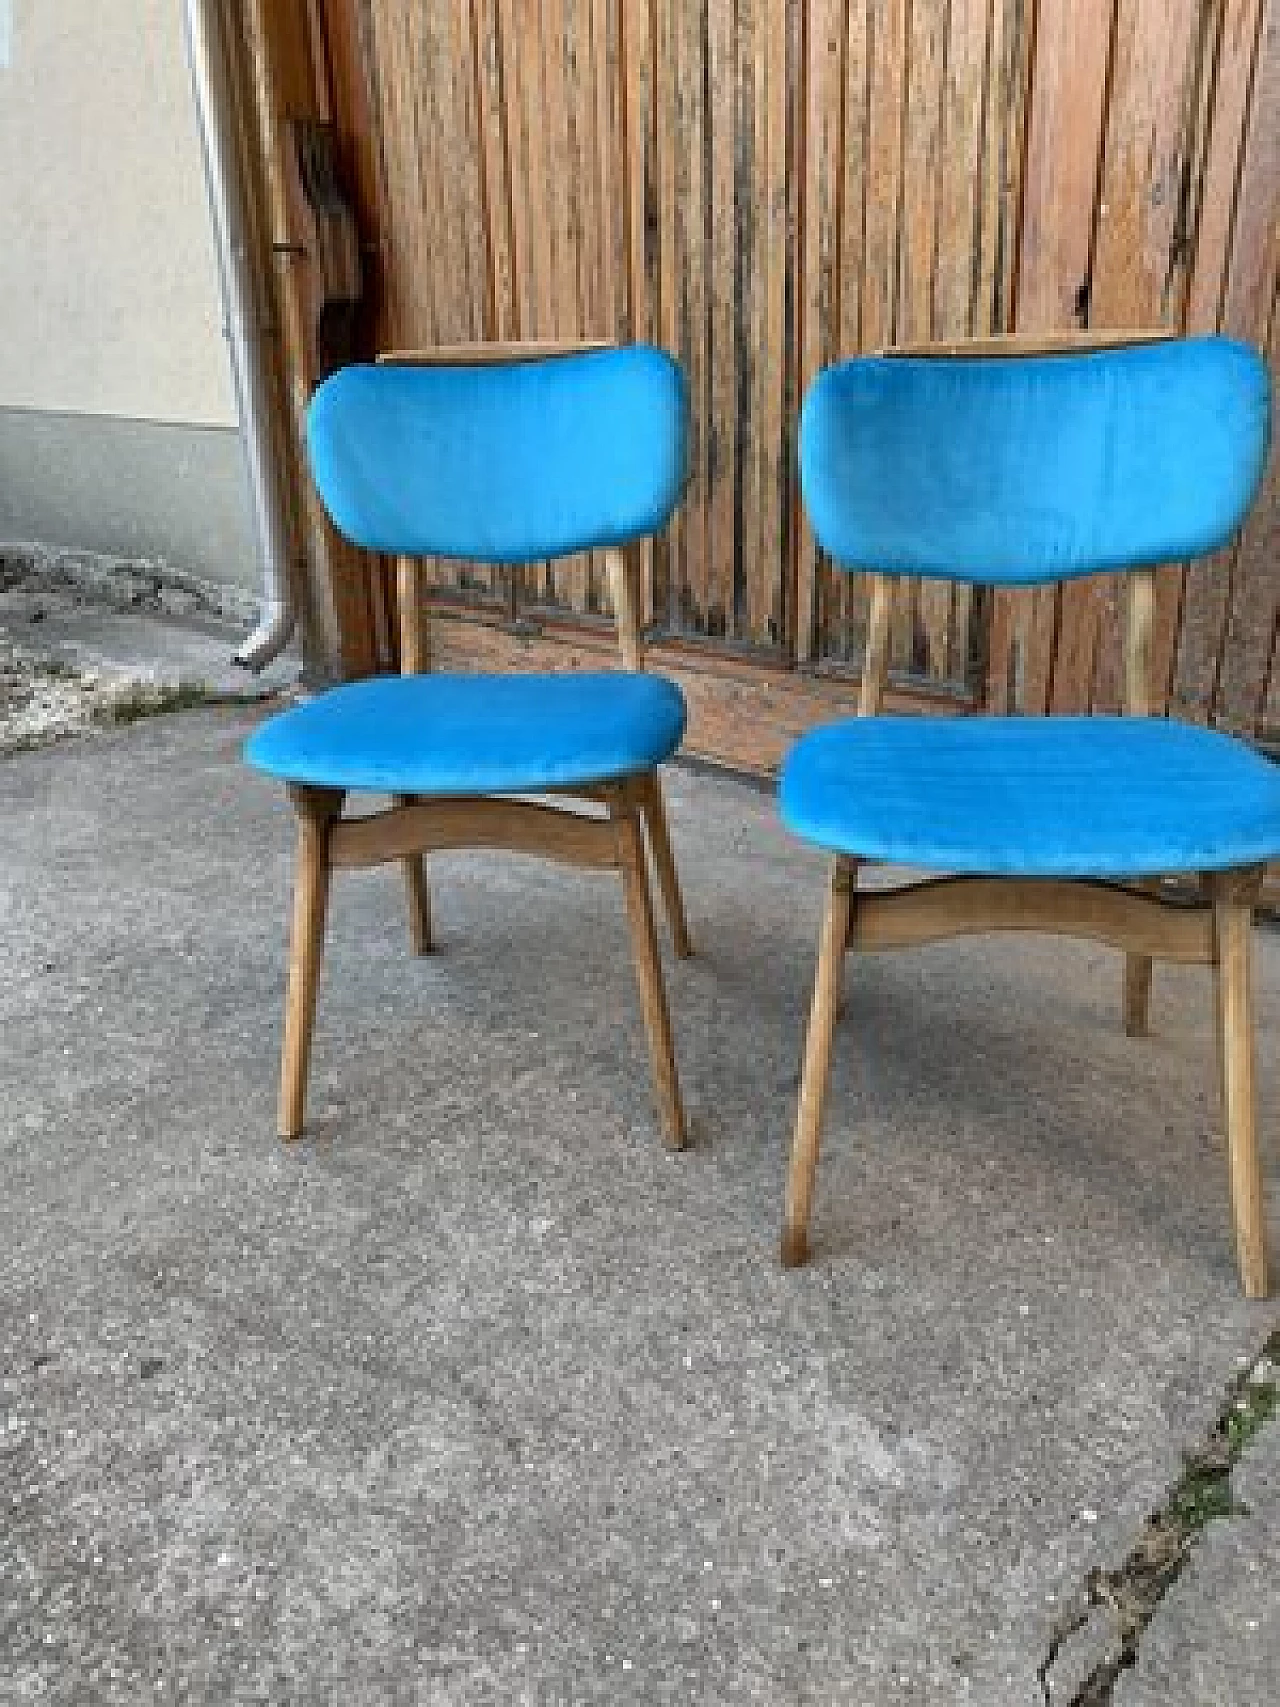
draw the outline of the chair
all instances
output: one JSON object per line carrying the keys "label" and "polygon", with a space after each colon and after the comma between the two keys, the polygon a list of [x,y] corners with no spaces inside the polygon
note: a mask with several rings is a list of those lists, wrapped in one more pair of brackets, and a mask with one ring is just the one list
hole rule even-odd
{"label": "chair", "polygon": [[[646,821],[679,955],[691,952],[656,767],[677,750],[686,720],[677,685],[642,672],[633,542],[662,528],[678,503],[686,475],[687,395],[680,368],[659,350],[638,347],[572,352],[443,352],[441,359],[343,368],[317,390],[308,413],[308,444],[316,487],[337,528],[360,547],[399,556],[402,673],[342,685],[265,722],[245,745],[248,762],[287,783],[299,822],[278,1122],[282,1138],[303,1130],[307,1076],[331,871],[401,861],[406,872],[413,946],[423,953],[433,945],[424,853],[451,848],[507,848],[621,876],[664,1138],[672,1149],[684,1145],[685,1123],[651,902],[642,826]],[[426,662],[417,573],[422,556],[438,555],[506,565],[560,557],[592,547],[607,554],[625,671],[497,676],[418,673]],[[390,806],[351,817],[343,811],[349,793],[391,795]]]}
{"label": "chair", "polygon": [[[844,953],[914,945],[981,930],[1029,930],[1094,938],[1126,952],[1125,1029],[1146,1031],[1152,958],[1204,964],[1214,968],[1231,1201],[1240,1275],[1246,1296],[1265,1297],[1268,1284],[1263,1195],[1255,1125],[1250,967],[1252,910],[1267,861],[1280,853],[1280,769],[1226,734],[1147,715],[1162,700],[1151,674],[1155,564],[1205,555],[1226,542],[1247,512],[1265,462],[1269,413],[1267,370],[1249,347],[1214,338],[1053,355],[853,359],[818,375],[804,402],[799,440],[802,493],[817,539],[839,564],[875,566],[862,718],[813,731],[789,752],[780,783],[780,815],[793,832],[832,855],[786,1196],[782,1262],[803,1263]],[[1045,583],[1105,571],[1129,572],[1126,714],[1105,717],[911,719],[879,715],[893,579],[905,573],[1007,585]],[[945,875],[874,893],[856,887],[860,863],[902,863]],[[1200,873],[1205,904],[1190,911],[1161,898],[1154,880],[1171,873]]]}

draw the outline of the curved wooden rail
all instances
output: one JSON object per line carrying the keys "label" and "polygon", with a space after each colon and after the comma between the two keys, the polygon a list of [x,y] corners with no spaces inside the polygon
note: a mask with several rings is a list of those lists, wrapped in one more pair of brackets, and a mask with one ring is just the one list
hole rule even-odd
{"label": "curved wooden rail", "polygon": [[1122,885],[1093,881],[958,877],[928,880],[887,891],[860,891],[853,906],[846,946],[867,951],[926,944],[956,936],[998,930],[1018,930],[1079,937],[1107,943],[1126,952],[1179,963],[1212,964],[1214,956],[1213,915],[1209,909],[1189,909]]}
{"label": "curved wooden rail", "polygon": [[504,848],[590,869],[617,869],[622,865],[615,823],[521,800],[500,798],[459,797],[415,802],[335,824],[330,835],[330,864],[338,868],[370,866],[427,852],[473,848]]}

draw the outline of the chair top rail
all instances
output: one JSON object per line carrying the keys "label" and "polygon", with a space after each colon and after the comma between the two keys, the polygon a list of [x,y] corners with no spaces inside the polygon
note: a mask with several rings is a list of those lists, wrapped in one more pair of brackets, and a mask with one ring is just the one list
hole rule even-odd
{"label": "chair top rail", "polygon": [[873,353],[880,357],[948,358],[1077,354],[1110,349],[1126,348],[1173,341],[1178,335],[1167,327],[1146,329],[1086,329],[1045,333],[1012,332],[960,339],[915,342],[884,346]]}
{"label": "chair top rail", "polygon": [[854,358],[823,370],[808,389],[801,416],[800,465],[803,496],[818,542],[841,567],[1000,585],[1036,584],[1201,557],[1224,545],[1243,521],[1260,482],[1269,439],[1270,399],[1267,366],[1252,347],[1224,338],[1125,337],[1123,343],[1096,340],[1079,348],[1029,348],[1023,344]]}
{"label": "chair top rail", "polygon": [[378,365],[420,367],[455,367],[501,365],[548,360],[618,348],[616,341],[600,339],[546,339],[475,341],[384,351],[376,357]]}

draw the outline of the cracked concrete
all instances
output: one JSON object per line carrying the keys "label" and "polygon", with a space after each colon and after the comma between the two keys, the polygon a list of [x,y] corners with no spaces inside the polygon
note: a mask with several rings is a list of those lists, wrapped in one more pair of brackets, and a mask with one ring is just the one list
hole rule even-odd
{"label": "cracked concrete", "polygon": [[[1186,1456],[1183,1469],[1160,1508],[1150,1514],[1123,1563],[1091,1570],[1075,1603],[1059,1619],[1039,1672],[1045,1707],[1109,1707],[1123,1696],[1125,1676],[1141,1661],[1146,1676],[1150,1668],[1148,1635],[1162,1615],[1152,1646],[1160,1647],[1168,1618],[1178,1619],[1176,1599],[1164,1610],[1201,1545],[1217,1546],[1208,1540],[1218,1524],[1251,1523],[1244,1541],[1250,1574],[1262,1568],[1280,1533],[1280,1510],[1264,1480],[1264,1502],[1256,1509],[1241,1499],[1236,1483],[1257,1474],[1259,1459],[1265,1468],[1277,1407],[1277,1368],[1272,1356],[1280,1353],[1280,1332],[1275,1331],[1258,1357],[1248,1360],[1229,1385],[1219,1413],[1205,1440]],[[1266,1644],[1249,1644],[1273,1668],[1277,1651]],[[1242,1684],[1237,1663],[1224,1671],[1234,1692]],[[1213,1668],[1221,1668],[1222,1644],[1212,1643]],[[1210,1550],[1199,1569],[1215,1574]],[[1254,1619],[1248,1626],[1257,1631],[1262,1621]]]}
{"label": "cracked concrete", "polygon": [[[722,780],[673,772],[670,805],[699,957],[668,969],[684,1082],[699,1136],[685,1156],[664,1153],[652,1114],[619,894],[611,880],[487,854],[432,861],[442,952],[409,957],[399,873],[349,874],[336,887],[314,1065],[312,1137],[288,1149],[272,1137],[290,833],[280,793],[236,760],[254,713],[224,709],[159,720],[0,763],[0,1070],[7,1090],[0,1122],[0,1701],[396,1703],[1036,1703],[1049,1630],[1091,1568],[1121,1558],[1214,1418],[1224,1385],[1276,1319],[1239,1298],[1230,1247],[1206,979],[1161,968],[1148,1043],[1120,1034],[1118,957],[1079,943],[973,939],[851,967],[817,1199],[813,1265],[784,1274],[774,1252],[820,902],[822,861],[782,833],[768,797]],[[1242,1523],[1216,1524],[1155,1621],[1119,1704],[1252,1702],[1280,1659],[1261,1540]],[[1259,941],[1260,1086],[1268,1176],[1278,1167],[1280,935]],[[1276,1491],[1260,1456],[1239,1491],[1274,1519]]]}
{"label": "cracked concrete", "polygon": [[247,602],[165,569],[82,554],[0,546],[0,754],[79,735],[96,726],[197,702],[249,703],[272,698],[290,687],[298,675],[298,659],[288,654],[256,676],[232,664],[232,653],[250,624]]}

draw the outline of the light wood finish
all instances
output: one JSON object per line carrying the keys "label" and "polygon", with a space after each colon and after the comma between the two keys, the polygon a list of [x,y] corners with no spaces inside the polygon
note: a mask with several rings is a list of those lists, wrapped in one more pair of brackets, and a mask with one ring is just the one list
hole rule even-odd
{"label": "light wood finish", "polygon": [[837,856],[830,873],[827,902],[822,926],[815,985],[805,1047],[798,1111],[789,1167],[780,1258],[785,1267],[799,1266],[808,1259],[808,1231],[839,996],[840,972],[849,931],[853,888],[849,862]]}
{"label": "light wood finish", "polygon": [[950,358],[1076,354],[1169,341],[1177,335],[1173,330],[1165,328],[1122,330],[1080,330],[1049,333],[1014,332],[961,339],[946,339],[929,342],[904,343],[884,348],[876,353],[886,357],[943,357]]}
{"label": "light wood finish", "polygon": [[423,565],[421,560],[411,557],[402,557],[397,560],[397,602],[399,625],[400,670],[405,675],[426,673],[430,668],[429,630],[423,606],[424,586]]}
{"label": "light wood finish", "polygon": [[1262,870],[1216,875],[1211,881],[1216,940],[1217,1015],[1230,1190],[1238,1264],[1245,1295],[1253,1300],[1267,1297],[1269,1284],[1264,1195],[1257,1140],[1252,997],[1252,909],[1261,885]]}
{"label": "light wood finish", "polygon": [[685,1118],[678,1080],[670,1019],[653,916],[639,816],[634,807],[622,802],[613,804],[612,837],[621,870],[640,997],[664,1139],[669,1149],[682,1149],[686,1141]]}
{"label": "light wood finish", "polygon": [[290,790],[298,813],[299,833],[279,1107],[280,1136],[293,1139],[303,1130],[307,1078],[331,872],[336,869],[396,862],[431,849],[505,848],[596,871],[616,871],[621,875],[664,1141],[677,1150],[685,1143],[685,1121],[676,1068],[673,1037],[653,919],[641,818],[642,808],[651,801],[657,780],[647,776],[578,793],[608,808],[605,815],[590,815],[525,800],[489,797],[415,799],[366,817],[341,819],[342,793],[298,787]]}
{"label": "light wood finish", "polygon": [[[434,944],[430,890],[424,857],[420,852],[406,856],[401,863],[405,885],[411,944],[415,955],[424,955],[432,951]],[[413,796],[398,795],[394,797],[397,808],[414,805]]]}
{"label": "light wood finish", "polygon": [[870,576],[871,598],[868,620],[867,641],[860,690],[858,711],[860,716],[876,715],[882,710],[888,673],[890,640],[895,585],[892,577],[878,573]]}
{"label": "light wood finish", "polygon": [[524,362],[545,360],[604,350],[616,346],[608,339],[532,338],[446,343],[416,348],[386,350],[377,356],[379,364],[417,367],[510,365]]}
{"label": "light wood finish", "polygon": [[807,1234],[844,952],[911,947],[979,931],[1026,930],[1081,937],[1118,946],[1131,957],[1213,966],[1217,991],[1217,1036],[1229,1165],[1230,1196],[1241,1284],[1247,1298],[1265,1298],[1269,1287],[1263,1188],[1256,1130],[1251,979],[1252,912],[1262,889],[1266,868],[1203,875],[1202,887],[1211,905],[1194,909],[1161,898],[1151,885],[1129,886],[1100,882],[986,878],[940,878],[884,891],[857,893],[854,862],[839,857],[832,869],[806,1047],[788,1182],[782,1246],[782,1263],[793,1267],[807,1259]]}
{"label": "light wood finish", "polygon": [[634,549],[624,551],[615,547],[605,552],[605,557],[622,661],[626,671],[637,672],[643,669],[643,657],[640,612],[640,565],[638,555]]}
{"label": "light wood finish", "polygon": [[[1132,716],[1150,716],[1156,700],[1153,666],[1154,625],[1156,602],[1156,581],[1153,569],[1141,569],[1130,573],[1128,579],[1125,648],[1125,711]],[[1153,962],[1149,956],[1128,954],[1125,961],[1122,1010],[1125,1033],[1133,1038],[1148,1034]]]}
{"label": "light wood finish", "polygon": [[661,782],[657,772],[652,772],[642,780],[640,800],[651,852],[671,930],[674,951],[679,959],[690,958],[693,953],[669,828]]}
{"label": "light wood finish", "polygon": [[331,834],[330,859],[335,868],[366,867],[405,857],[413,852],[487,848],[522,852],[589,869],[609,869],[615,865],[614,839],[603,821],[529,801],[496,797],[471,797],[416,799],[410,804],[340,822]]}
{"label": "light wood finish", "polygon": [[1165,902],[1144,890],[1101,882],[1001,878],[955,877],[926,880],[889,890],[862,893],[852,921],[848,947],[867,951],[919,946],[957,936],[992,931],[1027,931],[1079,937],[1179,963],[1211,965],[1213,955],[1211,923],[1207,912]]}
{"label": "light wood finish", "polygon": [[[397,560],[397,602],[399,617],[399,646],[401,674],[425,673],[430,668],[427,624],[423,608],[422,564],[418,559],[403,556]],[[432,951],[433,941],[430,890],[423,855],[416,853],[406,857],[402,866],[406,890],[411,942],[415,954],[422,955]],[[395,796],[396,806],[412,805],[412,796]]]}
{"label": "light wood finish", "polygon": [[331,864],[329,856],[331,825],[341,809],[342,795],[330,791],[296,788],[290,791],[299,820],[277,1127],[282,1138],[291,1140],[300,1135],[304,1124],[307,1079],[322,953]]}

